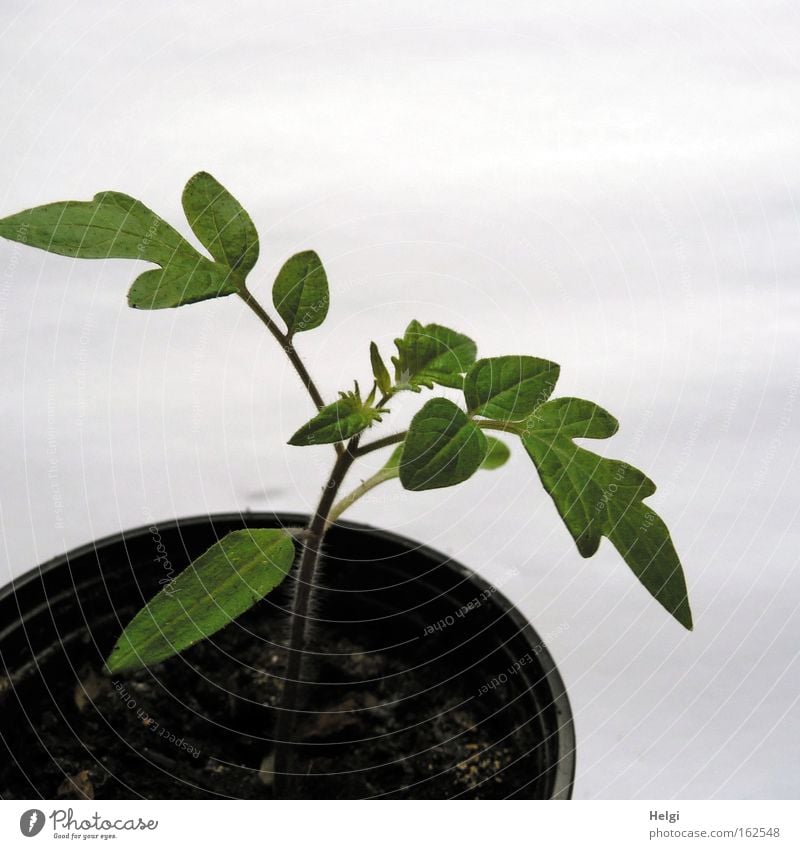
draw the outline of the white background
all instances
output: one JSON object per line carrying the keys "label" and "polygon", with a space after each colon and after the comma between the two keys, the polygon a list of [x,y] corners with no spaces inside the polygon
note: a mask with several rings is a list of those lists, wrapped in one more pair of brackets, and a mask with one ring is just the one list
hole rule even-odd
{"label": "white background", "polygon": [[[128,191],[184,230],[179,192],[192,172],[209,169],[241,199],[261,232],[262,257],[251,280],[267,303],[274,272],[291,252],[310,247],[320,252],[332,283],[332,308],[324,327],[297,340],[326,396],[367,378],[370,338],[385,351],[411,318],[452,325],[478,340],[481,355],[530,352],[562,364],[561,392],[595,399],[619,417],[623,429],[603,451],[631,460],[661,484],[651,503],[670,524],[689,579],[697,630],[686,634],[649,599],[607,541],[591,561],[582,561],[521,450],[502,473],[482,473],[456,489],[411,495],[392,483],[351,514],[449,552],[491,579],[514,567],[520,573],[502,586],[549,642],[571,694],[579,737],[578,798],[795,797],[800,789],[798,501],[800,241],[796,208],[800,151],[800,21],[793,3],[447,2],[24,3],[5,0],[0,35],[1,124],[0,209],[4,214],[53,199],[87,199],[103,188]],[[233,298],[153,314],[128,310],[124,293],[142,267],[130,262],[80,262],[0,243],[0,505],[4,545],[3,582],[78,543],[150,521],[223,509],[310,509],[329,458],[325,449],[290,449],[284,441],[312,412],[297,379],[253,317]],[[397,427],[420,399],[408,395],[394,416]]]}

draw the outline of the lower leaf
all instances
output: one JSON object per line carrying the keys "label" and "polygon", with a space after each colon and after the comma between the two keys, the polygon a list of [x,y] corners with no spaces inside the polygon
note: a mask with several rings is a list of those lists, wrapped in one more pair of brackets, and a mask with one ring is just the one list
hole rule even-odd
{"label": "lower leaf", "polygon": [[134,618],[124,630],[106,663],[106,670],[112,674],[144,667],[171,657],[221,629],[247,610],[281,583],[287,576],[293,564],[295,551],[292,537],[284,531],[275,529],[253,529],[232,532],[210,548],[160,591]]}

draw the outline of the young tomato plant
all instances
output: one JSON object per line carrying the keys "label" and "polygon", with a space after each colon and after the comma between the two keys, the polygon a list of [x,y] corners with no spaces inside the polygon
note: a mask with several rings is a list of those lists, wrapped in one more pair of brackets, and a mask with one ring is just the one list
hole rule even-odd
{"label": "young tomato plant", "polygon": [[[108,673],[129,671],[161,661],[213,634],[274,590],[296,568],[285,682],[276,730],[275,773],[283,793],[301,696],[302,667],[312,589],[325,532],[353,503],[376,486],[398,477],[404,489],[417,491],[454,486],[481,470],[502,467],[510,454],[506,443],[486,433],[493,430],[521,443],[583,558],[595,554],[603,536],[608,538],[648,592],[682,625],[691,630],[692,619],[681,565],[665,524],[643,501],[657,489],[649,478],[626,462],[602,457],[577,444],[576,439],[605,439],[617,432],[617,419],[596,404],[579,398],[552,397],[560,372],[556,363],[524,354],[478,359],[475,343],[465,335],[440,325],[411,322],[397,341],[391,371],[373,341],[368,348],[373,382],[365,397],[357,384],[326,404],[295,347],[295,335],[321,326],[329,308],[328,276],[316,252],[306,250],[287,259],[271,288],[275,317],[253,297],[247,282],[259,256],[259,239],[252,220],[236,199],[210,175],[201,171],[188,181],[181,198],[189,225],[208,253],[199,253],[181,234],[138,200],[117,192],[102,192],[88,202],[68,201],[40,206],[0,220],[0,236],[69,257],[142,259],[158,266],[137,276],[128,293],[129,306],[140,309],[171,308],[229,295],[239,296],[280,344],[318,411],[289,438],[290,446],[331,445],[335,460],[318,505],[305,530],[248,529],[230,533],[210,548],[148,602],[124,630],[106,662]],[[397,393],[430,390],[438,386],[461,391],[461,404],[436,396],[424,402],[405,432],[362,441],[388,415]],[[394,450],[383,467],[342,498],[339,493],[352,464],[366,454],[393,446]]]}

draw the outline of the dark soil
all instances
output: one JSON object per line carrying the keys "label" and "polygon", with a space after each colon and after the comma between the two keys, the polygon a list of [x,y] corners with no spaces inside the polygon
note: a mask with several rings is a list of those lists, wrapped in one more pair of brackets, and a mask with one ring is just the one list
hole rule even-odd
{"label": "dark soil", "polygon": [[[12,756],[0,765],[0,795],[4,798],[186,798],[273,798],[270,737],[275,719],[286,655],[271,642],[257,608],[214,638],[155,668],[122,678],[108,679],[89,666],[47,677],[49,692],[26,700],[24,686],[6,695],[1,733]],[[503,798],[530,784],[544,768],[539,726],[512,692],[478,696],[479,689],[500,667],[461,669],[447,649],[461,639],[457,632],[400,640],[376,627],[357,629],[329,624],[319,626],[312,640],[314,685],[306,689],[306,712],[300,724],[303,744],[293,769],[302,776],[294,792],[306,798]]]}

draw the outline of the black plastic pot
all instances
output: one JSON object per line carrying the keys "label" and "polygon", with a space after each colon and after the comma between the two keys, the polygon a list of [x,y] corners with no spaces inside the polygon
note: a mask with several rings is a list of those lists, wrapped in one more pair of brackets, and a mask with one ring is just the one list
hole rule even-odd
{"label": "black plastic pot", "polygon": [[[240,646],[259,646],[280,655],[289,591],[270,596],[225,631],[217,645],[204,644],[129,681],[108,682],[95,674],[124,625],[165,580],[231,530],[247,527],[303,526],[306,516],[262,513],[192,518],[135,530],[85,546],[33,570],[0,591],[0,762],[0,796],[24,798],[95,794],[97,798],[185,798],[271,795],[263,763],[276,708],[253,687],[277,679],[240,656]],[[307,781],[307,797],[334,795],[341,785],[343,795],[405,797],[497,797],[567,799],[571,794],[575,763],[573,720],[563,683],[550,656],[534,629],[496,589],[454,560],[400,536],[344,522],[329,532],[316,613],[322,640],[329,629],[342,634],[345,648],[318,646],[308,717],[342,686],[326,669],[333,656],[360,663],[360,680],[349,683],[343,709],[325,712],[336,732],[309,742],[310,764],[338,762],[342,780]],[[362,693],[384,692],[391,683],[393,720],[386,719],[380,697],[358,702]],[[375,735],[336,726],[342,716],[363,718]],[[369,659],[381,657],[389,670],[370,681]],[[357,752],[374,754],[375,763],[349,768]],[[469,758],[451,764],[445,761],[449,751],[469,752]],[[412,747],[396,757],[388,744]],[[359,645],[347,649],[350,634]]]}

